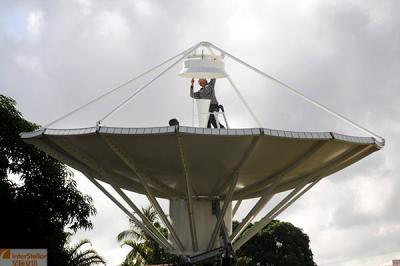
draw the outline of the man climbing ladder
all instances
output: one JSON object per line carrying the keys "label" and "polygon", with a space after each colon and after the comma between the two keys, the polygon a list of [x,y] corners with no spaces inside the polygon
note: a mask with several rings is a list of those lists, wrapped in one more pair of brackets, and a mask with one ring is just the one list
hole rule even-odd
{"label": "man climbing ladder", "polygon": [[[216,98],[215,91],[214,86],[215,88],[216,79],[214,78],[210,80],[210,82],[203,78],[199,79],[198,82],[201,88],[198,92],[194,92],[194,78],[192,78],[191,81],[190,92],[190,96],[195,99],[210,99],[211,101],[209,109],[210,114],[209,119],[207,125],[208,128],[211,128],[211,124],[214,128],[218,128],[218,125],[216,119],[219,119],[214,116],[214,112],[218,112],[221,106],[219,104],[217,99]],[[222,128],[226,128],[222,125],[219,121],[219,127]]]}

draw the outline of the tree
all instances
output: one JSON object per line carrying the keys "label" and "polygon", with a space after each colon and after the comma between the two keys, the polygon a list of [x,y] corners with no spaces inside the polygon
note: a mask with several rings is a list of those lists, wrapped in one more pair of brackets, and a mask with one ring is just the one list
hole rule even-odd
{"label": "tree", "polygon": [[[316,265],[313,259],[313,254],[309,246],[309,238],[301,229],[296,227],[291,223],[274,220],[266,226],[256,235],[241,247],[237,252],[241,265],[264,265],[285,266],[289,265],[294,266],[314,266]],[[253,225],[251,224],[247,229]]]}
{"label": "tree", "polygon": [[102,264],[105,265],[105,261],[95,250],[91,249],[82,250],[83,246],[88,245],[92,245],[90,241],[88,239],[84,239],[80,241],[77,244],[70,248],[68,248],[69,260],[70,258],[69,265],[72,266],[86,266]]}
{"label": "tree", "polygon": [[[68,253],[65,247],[68,239],[69,232],[75,232],[79,229],[92,229],[92,224],[88,218],[96,212],[90,197],[78,191],[76,183],[72,178],[72,173],[63,164],[31,145],[24,143],[18,133],[36,130],[38,126],[24,119],[21,114],[16,108],[16,101],[0,94],[0,200],[1,204],[0,213],[2,228],[0,239],[1,247],[16,248],[48,248],[49,265],[68,265]],[[17,184],[8,177],[12,174],[18,176],[22,184]]]}
{"label": "tree", "polygon": [[[166,253],[159,245],[159,244],[150,237],[135,224],[132,219],[129,219],[130,223],[130,228],[118,234],[117,239],[120,242],[124,245],[130,246],[132,249],[127,255],[124,262],[123,262],[122,266],[133,266],[149,264],[168,263],[176,263],[180,261],[180,257]],[[155,227],[167,238],[167,229],[161,226],[157,217],[155,210],[151,206],[146,208],[142,208],[142,212]]]}
{"label": "tree", "polygon": [[[317,266],[313,260],[313,254],[309,246],[309,238],[301,229],[296,227],[290,223],[273,220],[237,251],[237,264],[242,266],[249,265],[282,266]],[[153,240],[130,220],[130,224],[131,228],[120,233],[116,238],[122,243],[131,247],[132,249],[128,254],[122,266],[132,266],[149,264],[170,263],[178,263],[182,261],[180,257],[168,254]],[[168,231],[160,225],[155,212],[152,207],[142,209],[145,216],[166,236]],[[233,221],[233,229],[240,223]],[[251,223],[246,229],[247,230],[253,226]]]}

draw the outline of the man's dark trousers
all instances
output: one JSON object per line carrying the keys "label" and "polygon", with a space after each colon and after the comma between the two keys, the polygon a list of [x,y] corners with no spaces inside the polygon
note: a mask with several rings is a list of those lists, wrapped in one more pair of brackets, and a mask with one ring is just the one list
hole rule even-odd
{"label": "man's dark trousers", "polygon": [[[207,124],[207,128],[211,128],[211,124],[214,128],[218,128],[218,126],[214,115],[213,112],[218,112],[219,110],[219,105],[217,104],[211,104],[209,108],[209,112],[211,113],[209,117],[208,123]],[[220,123],[219,122],[220,128],[226,128]]]}

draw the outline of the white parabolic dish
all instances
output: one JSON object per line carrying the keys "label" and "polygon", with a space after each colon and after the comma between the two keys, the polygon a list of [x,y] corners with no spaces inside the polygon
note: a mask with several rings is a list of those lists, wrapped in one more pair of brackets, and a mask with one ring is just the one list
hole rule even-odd
{"label": "white parabolic dish", "polygon": [[[222,244],[218,241],[210,245],[210,237],[217,222],[217,217],[210,212],[213,199],[222,202],[230,196],[224,218],[226,229],[234,241],[235,231],[232,235],[232,209],[231,200],[239,200],[257,197],[266,198],[283,191],[296,191],[308,186],[312,186],[321,179],[354,163],[366,156],[380,149],[380,145],[371,137],[354,137],[326,132],[295,132],[265,129],[213,129],[182,127],[125,128],[97,127],[81,129],[46,129],[36,132],[22,134],[24,140],[63,162],[80,171],[89,177],[94,177],[113,186],[138,193],[147,194],[144,181],[155,197],[170,199],[170,215],[173,227],[183,246],[181,252],[175,243],[170,252],[182,254],[194,254],[215,248]],[[190,221],[186,204],[190,198],[193,210],[192,221],[197,221],[196,234],[190,234]],[[244,243],[239,240],[232,243],[235,249]],[[190,180],[191,194],[187,190],[187,180]],[[196,235],[196,244],[194,249],[193,235]],[[233,188],[231,181],[237,178]],[[145,176],[145,181],[141,180],[141,176]],[[231,187],[234,194],[229,194]]]}
{"label": "white parabolic dish", "polygon": [[[297,132],[263,129],[213,129],[182,127],[128,128],[97,127],[81,129],[47,129],[34,133],[26,133],[22,135],[25,141],[34,144],[42,150],[78,170],[85,172],[90,171],[100,180],[134,192],[146,193],[137,176],[110,147],[110,143],[115,146],[149,178],[151,187],[157,197],[172,199],[177,198],[186,199],[183,163],[189,168],[194,195],[200,197],[224,197],[229,182],[248,149],[252,150],[240,172],[233,196],[234,200],[258,197],[270,186],[276,176],[281,176],[276,192],[292,189],[308,177],[324,177],[340,170],[374,152],[380,147],[372,137],[354,137],[328,132]],[[181,156],[178,145],[178,136],[181,141],[184,159]],[[298,162],[302,162],[288,172],[287,169]]]}
{"label": "white parabolic dish", "polygon": [[[223,247],[226,252],[230,249],[237,250],[261,229],[322,179],[356,162],[383,147],[384,139],[322,105],[297,92],[290,87],[207,42],[202,42],[174,57],[166,62],[184,54],[181,58],[117,106],[97,123],[96,127],[69,129],[54,129],[47,127],[31,132],[20,134],[25,141],[32,144],[51,156],[80,171],[161,246],[169,252],[184,255],[194,255],[204,252],[211,252],[214,248]],[[302,132],[275,130],[260,127],[249,129],[200,128],[181,126],[138,128],[101,127],[101,122],[125,104],[155,80],[175,65],[184,60],[184,67],[180,74],[184,77],[213,78],[227,77],[236,91],[237,89],[226,73],[222,56],[210,55],[189,55],[200,46],[211,47],[282,85],[309,102],[376,137],[355,137],[329,132]],[[147,221],[139,209],[121,189],[145,194],[168,230],[168,239]],[[232,233],[232,217],[243,199],[260,198],[236,229]],[[286,191],[288,194],[257,223],[242,235],[243,230],[266,205],[275,194]],[[103,187],[97,180],[108,183],[134,211],[128,210]],[[156,197],[168,199],[170,203],[169,219],[160,206]],[[253,117],[259,123],[249,106],[244,102]],[[202,125],[205,126],[207,119],[203,119]],[[234,200],[238,203],[231,207]],[[139,77],[152,71],[147,71]]]}

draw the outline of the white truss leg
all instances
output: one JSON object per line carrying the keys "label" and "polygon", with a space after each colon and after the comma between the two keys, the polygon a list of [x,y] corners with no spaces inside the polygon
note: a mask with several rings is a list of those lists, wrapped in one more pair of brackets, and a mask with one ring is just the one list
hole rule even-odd
{"label": "white truss leg", "polygon": [[233,249],[235,250],[239,249],[242,245],[248,241],[271,221],[294,202],[301,196],[315,185],[321,178],[317,178],[313,183],[309,184],[307,188],[302,191],[303,192],[297,193],[304,188],[311,179],[312,178],[307,178],[300,187],[297,188],[288,195],[272,210],[258,222],[252,227],[241,237],[237,241],[233,243]]}
{"label": "white truss leg", "polygon": [[142,212],[129,198],[120,188],[114,185],[112,185],[113,188],[121,197],[134,211],[141,219],[144,224],[151,230],[152,230],[155,235],[162,241],[163,241],[164,245],[169,247],[169,249],[173,249],[172,245],[165,237],[148,219]]}
{"label": "white truss leg", "polygon": [[264,207],[274,195],[274,191],[276,187],[281,179],[280,178],[276,178],[272,185],[268,188],[264,194],[250,211],[247,215],[237,227],[232,234],[230,238],[233,243],[246,227],[256,216]]}
{"label": "white truss leg", "polygon": [[[287,196],[272,210],[259,222],[248,231],[241,237],[236,240],[233,245],[234,250],[238,249],[260,230],[264,227],[273,219],[289,206],[302,195],[317,183],[324,175],[325,171],[331,171],[333,166],[339,167],[343,164],[345,164],[354,157],[364,152],[369,149],[369,145],[364,147],[357,147],[354,149],[347,152],[343,155],[339,156],[335,160],[325,164],[316,171],[310,174],[315,178],[312,184],[309,185],[309,186],[296,196],[294,195],[299,191],[299,187],[301,190],[307,183],[311,181],[310,177],[299,183],[296,189],[294,190]],[[284,207],[281,206],[287,203]],[[301,179],[305,177],[299,178]]]}
{"label": "white truss leg", "polygon": [[226,196],[224,200],[224,203],[220,214],[217,220],[217,222],[215,226],[208,246],[208,250],[214,249],[213,248],[213,247],[219,232],[225,216],[227,209],[230,204],[232,200],[233,193],[236,186],[237,181],[240,175],[240,171],[241,171],[243,167],[247,162],[258,142],[261,138],[261,136],[256,136],[253,140],[243,157],[236,168],[233,174],[233,177],[230,183],[229,189]]}
{"label": "white truss leg", "polygon": [[[69,153],[74,155],[78,160],[83,162],[88,166],[85,166],[85,168],[89,167],[96,170],[101,176],[107,176],[109,175],[103,168],[98,165],[96,161],[89,156],[83,153],[66,143],[59,141],[57,142],[59,143],[52,142],[54,146],[55,145],[58,146],[65,150],[69,151]],[[166,242],[162,246],[168,249],[169,249],[173,248],[170,243],[166,240]],[[104,190],[106,191],[95,179],[95,186],[100,185],[101,187],[102,188],[98,187],[107,195],[110,193],[105,193]],[[157,239],[153,239],[158,242],[163,240],[164,236],[160,237],[158,234]],[[116,203],[115,198],[111,200],[118,205],[120,208],[119,204],[121,203]],[[150,237],[152,237],[158,233],[152,233],[154,234],[150,234]],[[124,207],[123,211],[127,210]],[[140,210],[139,212],[136,213],[140,213]],[[130,205],[128,202],[127,203]]]}
{"label": "white truss leg", "polygon": [[116,199],[99,183],[87,172],[85,172],[86,177],[98,188],[111,200],[127,215],[145,232],[161,246],[165,249],[167,250],[171,250],[171,247],[166,245],[163,241],[159,239],[157,235],[155,235],[153,231],[148,228],[140,221],[130,212]]}
{"label": "white truss leg", "polygon": [[242,200],[238,200],[235,205],[232,212],[232,217],[234,217],[242,202]]}
{"label": "white truss leg", "polygon": [[283,170],[278,173],[268,177],[263,178],[263,181],[254,184],[246,187],[246,189],[242,189],[235,192],[234,196],[237,198],[248,197],[248,195],[254,192],[254,190],[258,190],[267,186],[271,181],[280,176],[288,170],[292,171],[295,166],[299,163],[300,163],[314,154],[319,150],[326,144],[320,142],[315,144],[312,148],[305,153],[300,156],[296,161],[286,166]]}
{"label": "white truss leg", "polygon": [[142,185],[146,191],[146,195],[149,201],[155,209],[164,225],[168,228],[172,238],[181,252],[183,252],[184,248],[179,238],[167,217],[150,189],[147,183],[148,183],[147,177],[137,168],[135,163],[127,157],[123,151],[108,137],[104,135],[101,135],[104,140],[107,144],[114,152],[133,172],[140,180]]}
{"label": "white truss leg", "polygon": [[278,185],[280,181],[306,162],[309,158],[321,150],[325,143],[322,142],[318,143],[308,151],[303,154],[293,163],[287,166],[280,172],[274,176],[267,179],[270,183],[272,181],[271,187],[268,187],[259,200],[251,210],[248,214],[238,226],[233,233],[231,237],[232,242],[233,240],[234,242],[246,227],[257,215],[265,206],[270,200],[273,196],[275,192],[275,189]]}

